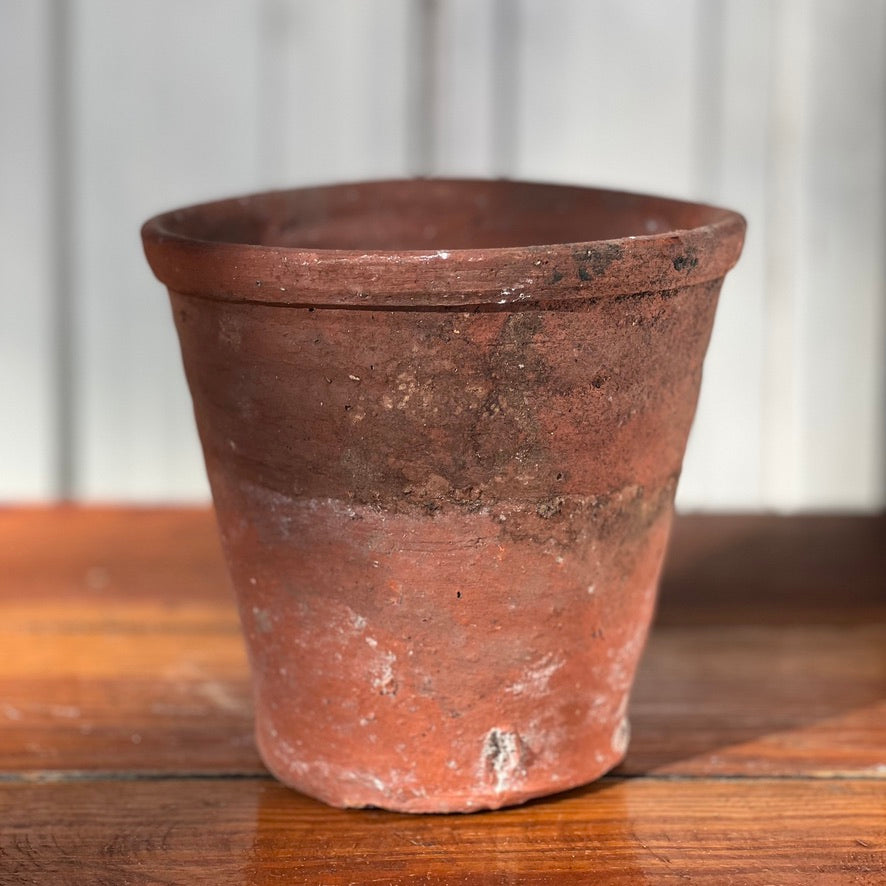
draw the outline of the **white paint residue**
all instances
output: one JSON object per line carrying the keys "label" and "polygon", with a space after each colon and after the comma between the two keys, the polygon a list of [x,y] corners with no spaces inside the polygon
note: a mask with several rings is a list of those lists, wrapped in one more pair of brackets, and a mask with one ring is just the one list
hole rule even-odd
{"label": "white paint residue", "polygon": [[[339,783],[340,787],[352,786],[355,792],[352,796],[345,798],[343,806],[361,807],[375,799],[365,793],[373,791],[387,796],[395,789],[402,789],[415,780],[413,774],[391,769],[387,772],[378,773],[363,771],[346,767],[323,760],[306,760],[295,758],[283,761],[291,772],[304,776],[318,777],[325,780]],[[413,790],[413,795],[422,796],[421,791]]]}
{"label": "white paint residue", "polygon": [[397,659],[395,653],[388,651],[382,651],[372,669],[371,685],[382,695],[396,695],[397,691],[397,685],[394,674],[393,666]]}
{"label": "white paint residue", "polygon": [[514,695],[528,694],[538,696],[547,693],[551,677],[564,665],[564,661],[560,659],[554,659],[553,655],[549,653],[538,662],[524,670],[519,680],[504,688],[504,692]]}
{"label": "white paint residue", "polygon": [[254,623],[257,629],[261,633],[269,633],[273,628],[273,617],[269,611],[253,605],[252,610]]}
{"label": "white paint residue", "polygon": [[354,631],[358,633],[363,631],[367,625],[367,619],[363,616],[349,609],[349,618]]}
{"label": "white paint residue", "polygon": [[623,755],[626,751],[629,743],[630,735],[630,727],[629,720],[624,716],[620,721],[613,734],[611,741],[612,750],[619,755]]}
{"label": "white paint residue", "polygon": [[481,754],[481,770],[487,780],[491,778],[496,793],[501,793],[513,787],[516,781],[525,775],[522,742],[518,733],[493,727],[486,735]]}

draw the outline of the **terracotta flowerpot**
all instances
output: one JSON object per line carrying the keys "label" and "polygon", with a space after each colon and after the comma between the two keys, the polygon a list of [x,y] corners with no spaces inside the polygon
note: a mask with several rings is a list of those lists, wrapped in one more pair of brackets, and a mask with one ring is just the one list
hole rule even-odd
{"label": "terracotta flowerpot", "polygon": [[287,784],[336,806],[374,806],[413,812],[491,809],[592,781],[622,760],[628,743],[627,698],[652,614],[673,508],[673,500],[722,278],[740,254],[745,222],[734,212],[664,199],[581,188],[507,182],[417,180],[314,188],[258,195],[183,209],[154,218],[142,230],[148,261],[170,294],[224,547],[238,598],[252,667],[258,746],[270,770]]}

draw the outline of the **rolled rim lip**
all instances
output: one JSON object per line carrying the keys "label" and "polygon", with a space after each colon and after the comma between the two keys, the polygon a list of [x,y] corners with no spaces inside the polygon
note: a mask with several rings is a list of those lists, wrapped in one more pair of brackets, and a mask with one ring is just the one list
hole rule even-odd
{"label": "rolled rim lip", "polygon": [[[608,239],[517,246],[391,250],[370,250],[281,246],[207,239],[182,234],[174,227],[184,214],[211,211],[226,213],[260,199],[294,196],[301,192],[402,184],[416,179],[389,179],[265,191],[190,205],[154,216],[143,224],[141,234],[146,256],[155,276],[173,292],[215,300],[273,305],[336,307],[452,307],[481,304],[508,306],[542,301],[584,299],[670,289],[720,279],[737,262],[743,245],[746,221],[738,212],[707,204],[611,189],[509,179],[432,178],[423,181],[464,185],[496,182],[595,193],[610,199],[643,200],[710,213],[711,221],[703,225]],[[594,266],[593,276],[579,272],[582,254]]]}

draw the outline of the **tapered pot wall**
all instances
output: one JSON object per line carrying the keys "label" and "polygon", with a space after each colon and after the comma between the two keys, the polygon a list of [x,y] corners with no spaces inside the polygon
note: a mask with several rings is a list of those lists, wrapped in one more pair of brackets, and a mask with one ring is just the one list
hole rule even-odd
{"label": "tapered pot wall", "polygon": [[[650,621],[673,509],[673,500],[722,278],[741,248],[742,220],[722,212],[724,230],[698,238],[670,234],[646,286],[638,286],[630,240],[548,247],[484,245],[509,231],[477,232],[463,219],[450,236],[396,252],[401,231],[391,232],[389,251],[348,249],[365,218],[342,215],[328,198],[345,189],[314,189],[254,199],[246,237],[231,219],[230,202],[178,215],[184,229],[224,215],[216,249],[241,252],[227,258],[169,229],[172,215],[145,226],[146,249],[158,276],[168,284],[224,547],[238,598],[252,668],[258,746],[267,765],[282,781],[331,804],[429,812],[494,808],[591,781],[621,761],[628,743],[627,702]],[[461,183],[390,183],[432,216],[497,188],[512,188],[528,234],[532,232],[532,185]],[[598,213],[618,211],[616,194],[547,187],[562,199],[603,201]],[[266,222],[305,202],[315,214],[315,229]],[[202,279],[225,273],[219,262],[237,266],[227,287]],[[377,220],[386,195],[377,193],[366,211]],[[434,187],[449,195],[441,205],[427,195]],[[345,252],[324,253],[325,238]],[[317,263],[337,261],[321,275]]]}

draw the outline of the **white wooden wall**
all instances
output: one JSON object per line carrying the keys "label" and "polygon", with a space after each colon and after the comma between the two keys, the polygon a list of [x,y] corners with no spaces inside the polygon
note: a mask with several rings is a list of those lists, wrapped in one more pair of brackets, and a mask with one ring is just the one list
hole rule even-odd
{"label": "white wooden wall", "polygon": [[886,2],[882,0],[371,0],[0,0],[0,500],[190,500],[206,498],[207,490],[165,294],[143,263],[137,229],[149,214],[181,204],[271,186],[420,173],[491,175],[609,185],[723,203],[745,212],[751,225],[745,254],[724,290],[680,494],[683,508],[872,509],[886,505],[884,426],[886,422]]}

